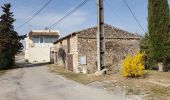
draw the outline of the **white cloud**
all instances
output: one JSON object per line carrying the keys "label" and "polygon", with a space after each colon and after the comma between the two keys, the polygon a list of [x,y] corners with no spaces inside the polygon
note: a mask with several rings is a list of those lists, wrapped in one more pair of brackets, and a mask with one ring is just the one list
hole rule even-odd
{"label": "white cloud", "polygon": [[[81,25],[87,22],[87,19],[88,13],[84,11],[79,10],[79,11],[76,12],[66,18],[61,22],[54,27],[54,29],[56,29],[62,32],[63,33],[67,33],[71,31],[75,30]],[[43,12],[38,15],[24,27],[28,29],[24,29],[27,30],[29,30],[29,25],[31,25],[34,30],[34,28],[45,29],[43,28],[48,27],[50,26],[56,22],[60,19],[65,15],[65,13],[49,12]],[[21,24],[27,20],[33,15],[34,15],[31,11],[31,9],[26,7],[20,8],[22,10],[18,11],[15,11],[15,15],[16,21],[15,25],[17,26]]]}

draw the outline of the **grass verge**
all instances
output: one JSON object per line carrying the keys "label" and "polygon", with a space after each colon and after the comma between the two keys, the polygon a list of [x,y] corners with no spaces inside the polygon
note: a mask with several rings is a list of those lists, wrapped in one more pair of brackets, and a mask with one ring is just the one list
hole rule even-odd
{"label": "grass verge", "polygon": [[170,98],[170,87],[168,87],[161,85],[152,83],[149,81],[159,82],[161,84],[168,84],[170,85],[170,74],[169,72],[165,72],[151,71],[147,71],[147,73],[146,77],[142,78],[136,78],[138,79],[132,78],[126,78],[122,77],[121,73],[117,73],[112,75],[113,78],[112,79],[117,81],[107,84],[106,85],[114,90],[115,87],[119,87],[125,89],[126,93],[126,95],[144,95],[142,96],[144,100],[169,100]]}
{"label": "grass verge", "polygon": [[88,84],[96,81],[100,81],[108,79],[110,77],[100,76],[96,76],[92,74],[80,74],[74,73],[71,71],[65,69],[61,67],[59,67],[55,65],[48,65],[50,70],[53,72],[55,72],[60,75],[71,80],[73,80],[80,83],[84,84]]}
{"label": "grass verge", "polygon": [[143,96],[142,96],[144,100],[169,100],[170,98],[170,87],[165,87],[157,84],[151,83],[150,82],[150,81],[154,81],[159,82],[163,84],[170,84],[170,72],[163,72],[151,71],[147,71],[147,73],[145,77],[141,78],[126,78],[122,77],[122,73],[119,72],[115,74],[100,76],[96,76],[92,74],[88,75],[82,74],[77,74],[65,69],[61,67],[57,67],[56,65],[48,65],[51,71],[55,72],[60,75],[69,79],[84,84],[88,84],[94,82],[100,82],[104,85],[102,86],[108,90],[115,91],[121,88],[121,90],[126,91],[125,95],[145,95]]}

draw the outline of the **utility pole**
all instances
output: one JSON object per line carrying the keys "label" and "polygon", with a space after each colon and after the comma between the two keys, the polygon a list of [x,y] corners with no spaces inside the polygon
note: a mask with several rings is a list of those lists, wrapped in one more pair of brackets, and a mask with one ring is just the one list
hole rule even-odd
{"label": "utility pole", "polygon": [[97,25],[98,23],[97,28],[97,63],[98,71],[100,71],[104,68],[106,67],[105,62],[105,43],[104,28],[104,13],[103,4],[103,0],[97,0],[97,8],[98,12]]}

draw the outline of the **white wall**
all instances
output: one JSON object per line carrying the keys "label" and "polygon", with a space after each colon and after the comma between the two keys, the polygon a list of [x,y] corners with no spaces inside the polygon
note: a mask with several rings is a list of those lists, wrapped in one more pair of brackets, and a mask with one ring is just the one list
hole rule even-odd
{"label": "white wall", "polygon": [[28,62],[33,63],[39,63],[50,62],[50,48],[51,50],[54,46],[53,43],[33,43],[32,38],[30,40],[30,37],[26,37],[28,38],[25,38],[25,45],[26,43],[25,50],[25,60],[28,60]]}
{"label": "white wall", "polygon": [[50,48],[46,47],[47,48],[43,47],[38,47],[34,48],[30,48],[29,51],[29,55],[27,56],[29,56],[28,60],[30,61],[28,62],[35,63],[39,63],[50,62]]}

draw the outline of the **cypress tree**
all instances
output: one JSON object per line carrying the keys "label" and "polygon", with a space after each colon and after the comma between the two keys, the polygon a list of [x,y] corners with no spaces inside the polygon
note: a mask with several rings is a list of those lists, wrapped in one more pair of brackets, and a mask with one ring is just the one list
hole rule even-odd
{"label": "cypress tree", "polygon": [[148,0],[148,21],[149,39],[150,46],[149,49],[149,54],[152,58],[158,62],[163,62],[167,61],[167,60],[170,56],[170,41],[169,43],[170,37],[169,20],[169,11],[168,0]]}
{"label": "cypress tree", "polygon": [[145,54],[145,60],[144,58],[145,62],[144,61],[145,64],[145,69],[155,69],[155,64],[156,64],[154,59],[152,59],[152,57],[150,55],[149,46],[150,48],[149,43],[149,34],[147,33],[145,33],[145,36],[141,39],[140,44],[140,48],[141,52],[145,52],[146,56]]}
{"label": "cypress tree", "polygon": [[7,66],[14,64],[14,62],[15,58],[14,60],[16,54],[21,51],[23,47],[22,44],[21,42],[20,44],[20,37],[16,31],[15,32],[13,24],[15,21],[16,20],[12,17],[14,16],[12,12],[10,12],[11,5],[9,4],[3,4],[5,5],[1,7],[3,11],[3,13],[0,17],[0,58],[1,62],[0,60],[0,65]]}

